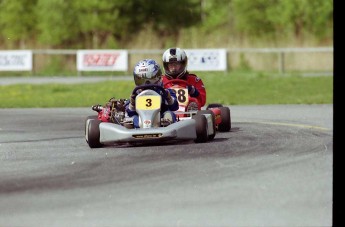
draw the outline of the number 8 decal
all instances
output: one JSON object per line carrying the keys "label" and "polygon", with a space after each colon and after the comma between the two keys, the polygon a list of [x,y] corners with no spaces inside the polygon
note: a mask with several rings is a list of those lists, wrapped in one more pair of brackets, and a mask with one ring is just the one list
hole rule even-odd
{"label": "number 8 decal", "polygon": [[177,99],[180,105],[182,104],[183,105],[187,105],[188,103],[188,90],[184,88],[174,88],[174,89],[176,93]]}
{"label": "number 8 decal", "polygon": [[186,94],[185,90],[181,89],[178,89],[177,93],[177,97],[179,102],[185,102],[186,100],[186,95],[184,94]]}

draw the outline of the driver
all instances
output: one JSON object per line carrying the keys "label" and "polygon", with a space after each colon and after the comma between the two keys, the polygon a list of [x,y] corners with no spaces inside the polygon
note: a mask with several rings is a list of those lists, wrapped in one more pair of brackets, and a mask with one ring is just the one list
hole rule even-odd
{"label": "driver", "polygon": [[[169,48],[164,52],[163,57],[163,64],[165,72],[165,75],[163,75],[163,83],[165,88],[169,88],[175,85],[184,86],[187,84],[188,92],[190,96],[196,98],[199,103],[199,106],[195,106],[195,102],[190,103],[188,110],[197,110],[204,106],[206,102],[206,92],[205,87],[201,79],[197,75],[189,73],[187,70],[187,66],[188,60],[187,56],[184,50],[180,48]],[[176,81],[177,82],[166,83],[174,79],[178,79],[186,81],[185,83],[180,82]]]}
{"label": "driver", "polygon": [[[162,72],[160,67],[155,60],[149,59],[145,59],[138,62],[135,66],[133,72],[135,85],[138,86],[151,84],[158,85],[163,87],[162,78]],[[176,122],[176,116],[173,111],[178,110],[179,106],[174,89],[158,89],[153,87],[153,89],[162,96],[162,101],[161,110],[163,121],[170,123]],[[143,90],[139,89],[136,94],[132,94],[130,98],[130,102],[126,106],[126,111],[129,117],[133,117],[133,123],[135,128],[139,128],[139,118],[135,109],[135,96]]]}

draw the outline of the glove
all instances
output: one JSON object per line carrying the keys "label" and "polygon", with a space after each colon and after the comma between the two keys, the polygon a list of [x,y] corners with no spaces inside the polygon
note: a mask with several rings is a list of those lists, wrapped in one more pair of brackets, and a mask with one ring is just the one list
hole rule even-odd
{"label": "glove", "polygon": [[93,110],[97,112],[101,112],[103,108],[102,106],[103,105],[97,104],[92,106],[92,110]]}
{"label": "glove", "polygon": [[194,94],[196,90],[194,86],[192,85],[191,85],[186,88],[188,88],[188,92],[190,95]]}
{"label": "glove", "polygon": [[135,110],[135,100],[136,96],[137,95],[133,94],[130,96],[130,100],[129,109],[131,110]]}
{"label": "glove", "polygon": [[174,100],[171,95],[168,89],[165,89],[166,94],[165,95],[166,100],[168,104],[168,105],[172,105],[174,102]]}
{"label": "glove", "polygon": [[192,85],[188,85],[190,86],[187,86],[189,95],[193,97],[197,97],[199,94],[198,90]]}

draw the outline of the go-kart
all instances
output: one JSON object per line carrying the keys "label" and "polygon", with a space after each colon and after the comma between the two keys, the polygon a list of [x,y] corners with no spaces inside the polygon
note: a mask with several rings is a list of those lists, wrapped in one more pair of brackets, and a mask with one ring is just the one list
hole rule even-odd
{"label": "go-kart", "polygon": [[163,87],[155,85],[144,85],[136,87],[131,94],[136,94],[139,89],[142,90],[135,98],[135,107],[139,117],[139,124],[140,128],[134,128],[133,123],[133,118],[128,117],[125,112],[117,111],[114,107],[112,111],[116,111],[112,115],[116,116],[116,121],[112,122],[103,122],[99,116],[88,116],[85,121],[85,138],[90,148],[98,148],[110,144],[121,144],[126,143],[130,144],[145,143],[154,143],[163,141],[186,140],[193,140],[197,143],[202,143],[213,139],[216,133],[215,126],[214,116],[211,111],[207,112],[203,111],[197,111],[191,118],[183,120],[176,120],[178,121],[167,125],[165,119],[161,118],[161,109],[162,96],[153,89],[162,91],[162,93],[166,92]]}
{"label": "go-kart", "polygon": [[[175,112],[179,119],[190,118],[194,113],[202,111],[201,108],[202,108],[199,102],[196,98],[192,97],[188,94],[188,90],[187,88],[188,84],[186,80],[176,79],[172,79],[164,83],[164,87],[169,87],[175,90],[176,94],[179,104],[179,110]],[[231,121],[230,108],[225,107],[221,104],[215,103],[210,103],[206,108],[206,112],[202,113],[210,113],[209,111],[213,112],[215,118],[216,126],[216,130],[220,132],[226,132],[230,131],[231,127]],[[190,112],[190,115],[185,114]]]}

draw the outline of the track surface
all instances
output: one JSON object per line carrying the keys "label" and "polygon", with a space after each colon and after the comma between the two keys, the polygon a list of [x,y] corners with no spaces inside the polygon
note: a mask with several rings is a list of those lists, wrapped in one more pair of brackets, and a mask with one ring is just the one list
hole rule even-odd
{"label": "track surface", "polygon": [[153,146],[127,147],[107,147],[99,149],[90,149],[85,142],[84,133],[84,120],[86,116],[94,114],[89,108],[43,109],[0,109],[0,226],[183,226],[332,226],[333,105],[268,105],[266,106],[231,106],[232,124],[232,131],[227,133],[218,133],[213,142],[202,144],[188,143]]}

